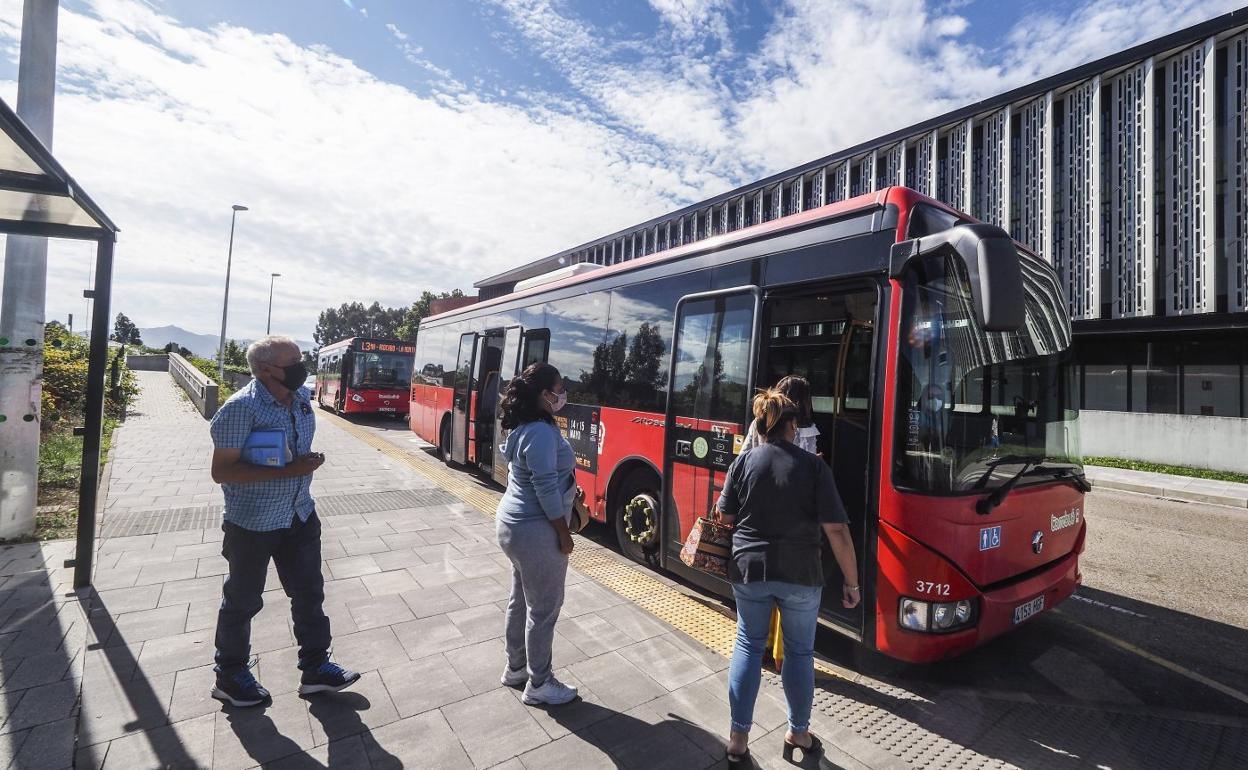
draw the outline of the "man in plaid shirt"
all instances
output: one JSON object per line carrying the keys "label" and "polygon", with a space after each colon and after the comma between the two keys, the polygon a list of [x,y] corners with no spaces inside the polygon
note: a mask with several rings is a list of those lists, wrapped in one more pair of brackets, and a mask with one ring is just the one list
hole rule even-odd
{"label": "man in plaid shirt", "polygon": [[[269,336],[250,345],[245,356],[254,379],[225,402],[214,416],[210,429],[214,444],[211,471],[213,480],[223,485],[225,504],[222,551],[229,564],[216,631],[216,685],[211,696],[238,706],[255,706],[269,699],[269,694],[250,673],[250,628],[252,618],[260,611],[269,561],[273,560],[282,586],[290,600],[295,637],[299,644],[300,694],[340,691],[356,682],[361,676],[329,661],[330,623],[322,608],[324,593],[321,569],[320,526],[310,488],[313,473],[324,463],[324,456],[311,451],[316,421],[304,383],[307,374],[298,345],[289,337]],[[285,438],[285,466],[279,468],[252,464],[243,460],[243,446],[255,430],[281,431]]]}

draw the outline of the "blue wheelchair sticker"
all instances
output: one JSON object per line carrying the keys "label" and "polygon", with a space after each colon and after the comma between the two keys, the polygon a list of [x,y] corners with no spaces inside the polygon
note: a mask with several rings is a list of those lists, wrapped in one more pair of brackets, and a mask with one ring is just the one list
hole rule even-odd
{"label": "blue wheelchair sticker", "polygon": [[984,551],[994,549],[1000,547],[1002,539],[1001,526],[993,526],[995,527],[981,528],[979,538],[979,550]]}

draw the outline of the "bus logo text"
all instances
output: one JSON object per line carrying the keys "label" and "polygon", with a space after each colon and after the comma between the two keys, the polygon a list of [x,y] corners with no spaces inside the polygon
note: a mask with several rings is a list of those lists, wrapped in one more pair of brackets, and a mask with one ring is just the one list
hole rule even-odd
{"label": "bus logo text", "polygon": [[1073,508],[1060,515],[1055,514],[1051,515],[1051,532],[1055,532],[1079,524],[1081,517],[1081,509],[1077,508]]}

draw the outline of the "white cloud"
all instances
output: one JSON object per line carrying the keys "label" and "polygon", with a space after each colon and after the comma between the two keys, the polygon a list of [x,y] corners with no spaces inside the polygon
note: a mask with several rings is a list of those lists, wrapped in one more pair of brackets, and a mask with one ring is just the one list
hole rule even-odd
{"label": "white cloud", "polygon": [[[176,323],[204,333],[218,324],[230,203],[246,203],[236,238],[231,331],[252,337],[263,328],[268,272],[280,272],[274,327],[307,338],[320,308],[353,299],[403,305],[424,289],[470,288],[472,281],[777,171],[1217,14],[1232,4],[1226,0],[1091,0],[1064,16],[1041,13],[1024,18],[996,49],[984,50],[968,40],[964,4],[947,0],[788,0],[777,7],[756,51],[734,51],[727,25],[734,5],[722,0],[651,0],[666,33],[644,41],[596,27],[546,0],[495,0],[518,35],[499,44],[538,52],[573,86],[560,92],[462,83],[389,24],[400,51],[434,78],[426,95],[383,81],[327,48],[299,46],[286,37],[225,25],[206,30],[191,29],[136,0],[91,0],[86,10],[62,9],[56,152],[121,227],[114,307],[145,325]],[[91,250],[57,245],[49,278],[50,313],[81,312]],[[0,0],[0,55],[16,59],[21,0]],[[0,83],[10,104],[15,84]]]}
{"label": "white cloud", "polygon": [[386,23],[386,29],[390,31],[395,38],[401,41],[406,41],[409,37],[409,35],[401,30],[395,23]]}

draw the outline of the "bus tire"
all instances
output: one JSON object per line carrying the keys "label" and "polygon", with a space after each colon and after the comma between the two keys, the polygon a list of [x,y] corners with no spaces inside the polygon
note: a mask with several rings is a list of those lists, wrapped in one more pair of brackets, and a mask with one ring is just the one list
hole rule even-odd
{"label": "bus tire", "polygon": [[639,469],[631,472],[621,483],[613,507],[613,524],[620,551],[631,560],[650,566],[654,565],[658,549],[658,532],[660,509],[659,501],[661,485],[658,478],[649,470]]}
{"label": "bus tire", "polygon": [[451,451],[450,446],[452,437],[451,434],[451,424],[449,418],[444,418],[439,432],[438,453],[439,459],[448,466],[454,466],[451,456]]}

